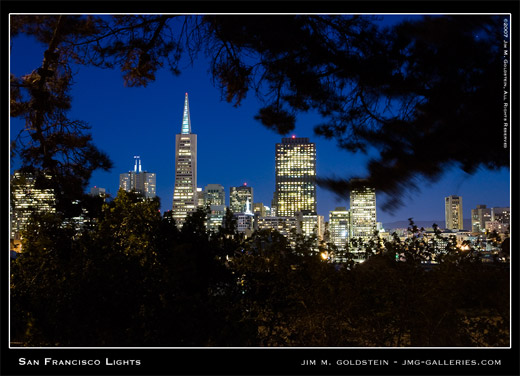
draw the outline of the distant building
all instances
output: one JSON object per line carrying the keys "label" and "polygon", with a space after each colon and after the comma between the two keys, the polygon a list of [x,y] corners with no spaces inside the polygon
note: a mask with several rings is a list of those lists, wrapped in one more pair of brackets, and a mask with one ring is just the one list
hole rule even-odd
{"label": "distant building", "polygon": [[222,226],[226,211],[226,205],[209,205],[209,212],[207,216],[206,225],[207,230],[211,232],[217,232],[220,228]]}
{"label": "distant building", "polygon": [[294,244],[294,234],[298,233],[299,229],[299,220],[295,217],[278,217],[272,216],[270,217],[256,217],[256,220],[254,226],[255,231],[269,229],[278,231],[281,234],[286,237],[291,244]]}
{"label": "distant building", "polygon": [[246,201],[245,209],[244,212],[236,213],[233,214],[237,221],[237,231],[246,235],[246,237],[250,237],[254,230],[254,221],[255,217],[251,209],[251,205],[248,198]]}
{"label": "distant building", "polygon": [[350,212],[344,207],[338,207],[333,211],[329,211],[329,223],[328,227],[329,235],[329,241],[335,245],[339,250],[344,250],[348,241],[350,232]]}
{"label": "distant building", "polygon": [[354,189],[350,192],[350,214],[351,224],[350,233],[352,238],[361,238],[361,240],[366,241],[372,238],[377,229],[376,208],[376,196],[375,189],[370,187],[362,187],[364,188]]}
{"label": "distant building", "polygon": [[156,195],[156,174],[145,171],[142,171],[141,165],[141,161],[139,156],[134,156],[135,161],[134,170],[127,173],[120,174],[119,184],[119,188],[124,190],[128,192],[134,190],[142,194],[146,198],[154,198]]}
{"label": "distant building", "polygon": [[205,207],[209,206],[210,211],[207,218],[207,229],[212,232],[216,232],[222,226],[223,220],[225,216],[226,211],[225,200],[225,191],[223,186],[219,184],[208,184],[204,189],[203,194]]}
{"label": "distant building", "polygon": [[202,188],[197,187],[196,192],[196,205],[197,207],[201,207],[204,206],[204,192],[202,189]]}
{"label": "distant building", "polygon": [[267,212],[266,208],[263,203],[254,203],[253,206],[253,212],[254,214],[258,214],[259,216],[263,217],[267,216]]}
{"label": "distant building", "polygon": [[324,216],[320,215],[318,215],[317,218],[317,233],[318,241],[323,241],[324,239],[326,229],[325,220]]}
{"label": "distant building", "polygon": [[309,138],[298,138],[294,137],[288,138],[282,138],[282,142],[276,144],[275,155],[275,176],[276,184],[275,189],[274,204],[276,211],[276,216],[281,217],[290,217],[296,215],[297,212],[302,211],[316,214],[316,148],[314,143],[309,142]]}
{"label": "distant building", "polygon": [[491,208],[486,208],[486,205],[477,205],[477,208],[471,210],[471,216],[472,232],[474,233],[485,232],[485,223],[491,220]]}
{"label": "distant building", "polygon": [[225,205],[225,190],[223,186],[219,184],[208,184],[204,189],[203,193],[204,201],[204,205]]}
{"label": "distant building", "polygon": [[296,213],[296,216],[299,222],[299,232],[303,235],[307,237],[315,236],[318,241],[318,216],[316,213],[301,211]]}
{"label": "distant building", "polygon": [[508,207],[493,207],[491,211],[491,219],[492,221],[496,221],[505,225],[509,226],[510,224],[510,208]]}
{"label": "distant building", "polygon": [[106,198],[106,192],[105,188],[95,186],[91,188],[90,193],[91,196],[100,197]]}
{"label": "distant building", "polygon": [[[11,177],[11,182],[10,187],[11,191],[10,212],[10,239],[17,245],[22,238],[22,232],[27,226],[31,214],[36,213],[56,213],[55,203],[56,204],[55,194],[53,189],[45,189],[35,188],[36,180],[32,174],[24,174],[17,171]],[[48,175],[47,179],[51,179]],[[16,249],[18,252],[20,249]]]}
{"label": "distant building", "polygon": [[229,206],[230,210],[234,213],[241,213],[245,212],[246,208],[246,203],[249,199],[249,204],[254,202],[253,192],[253,188],[244,183],[244,185],[236,187],[230,187],[230,201]]}
{"label": "distant building", "polygon": [[509,232],[509,225],[498,221],[492,220],[486,222],[485,228],[486,232],[491,232],[495,231],[499,233],[499,234],[503,234],[507,232]]}
{"label": "distant building", "polygon": [[175,176],[175,181],[172,210],[174,218],[178,227],[182,227],[187,215],[195,210],[198,204],[197,189],[197,135],[191,132],[191,122],[189,108],[188,94],[186,92],[185,97],[181,133],[176,135]]}
{"label": "distant building", "polygon": [[445,198],[445,217],[446,229],[451,230],[464,230],[463,221],[462,198],[461,196],[452,195]]}

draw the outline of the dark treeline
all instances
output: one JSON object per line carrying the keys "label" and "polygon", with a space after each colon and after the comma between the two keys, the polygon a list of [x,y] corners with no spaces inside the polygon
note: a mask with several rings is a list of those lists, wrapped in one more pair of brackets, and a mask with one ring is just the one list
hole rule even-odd
{"label": "dark treeline", "polygon": [[[160,216],[158,199],[143,201],[137,194],[120,191],[115,199],[99,209],[100,216],[78,233],[57,214],[34,215],[24,235],[23,253],[11,263],[11,341],[28,346],[509,346],[509,270],[500,263],[482,263],[477,252],[471,249],[462,253],[451,241],[442,253],[417,235],[421,232],[411,224],[409,238],[404,242],[395,237],[390,241],[375,240],[364,245],[369,258],[362,264],[335,264],[324,261],[313,248],[314,241],[299,236],[293,246],[277,232],[258,231],[248,240],[237,233],[229,211],[219,232],[211,235],[205,231],[205,211],[201,209],[190,216],[180,231],[168,216]],[[439,263],[427,270],[421,262],[430,259],[433,253]]]}

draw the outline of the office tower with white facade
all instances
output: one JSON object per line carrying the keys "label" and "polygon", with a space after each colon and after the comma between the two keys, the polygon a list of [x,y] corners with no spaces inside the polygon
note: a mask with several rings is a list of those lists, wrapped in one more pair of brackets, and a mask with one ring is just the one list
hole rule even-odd
{"label": "office tower with white facade", "polygon": [[352,189],[350,193],[350,209],[351,227],[350,234],[352,238],[361,238],[361,240],[366,241],[372,238],[377,229],[376,210],[376,196],[375,189],[370,187],[362,187],[360,188]]}
{"label": "office tower with white facade", "polygon": [[445,197],[445,228],[448,230],[463,230],[463,223],[462,196],[450,195],[452,196]]}
{"label": "office tower with white facade", "polygon": [[229,206],[230,210],[234,213],[242,213],[246,211],[246,203],[249,199],[249,203],[253,204],[253,188],[244,183],[242,186],[230,187],[230,202]]}
{"label": "office tower with white facade", "polygon": [[197,135],[191,132],[191,123],[188,98],[188,92],[185,96],[181,133],[176,135],[175,174],[175,180],[172,211],[172,216],[179,227],[183,224],[187,215],[196,209],[198,203],[197,190]]}
{"label": "office tower with white facade", "polygon": [[135,161],[134,170],[127,173],[120,174],[119,188],[129,192],[133,190],[140,193],[147,198],[154,198],[156,195],[156,174],[145,171],[142,170],[140,156],[134,156]]}
{"label": "office tower with white facade", "polygon": [[309,138],[297,138],[293,136],[290,138],[282,138],[282,142],[276,144],[275,153],[275,178],[276,184],[275,188],[274,201],[272,206],[276,211],[276,216],[281,217],[291,217],[302,211],[311,214],[316,214],[317,209],[316,200],[316,148],[314,143],[309,142]]}
{"label": "office tower with white facade", "polygon": [[349,238],[350,230],[350,212],[344,207],[336,207],[335,210],[329,212],[329,224],[328,226],[330,243],[334,244],[339,250],[345,250]]}

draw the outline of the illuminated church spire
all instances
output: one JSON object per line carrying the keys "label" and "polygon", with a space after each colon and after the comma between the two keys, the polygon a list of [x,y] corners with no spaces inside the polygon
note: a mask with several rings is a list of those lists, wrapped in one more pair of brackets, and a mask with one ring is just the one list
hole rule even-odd
{"label": "illuminated church spire", "polygon": [[182,125],[182,129],[181,133],[184,134],[190,134],[191,132],[191,125],[189,108],[188,93],[186,93],[185,96],[184,107]]}

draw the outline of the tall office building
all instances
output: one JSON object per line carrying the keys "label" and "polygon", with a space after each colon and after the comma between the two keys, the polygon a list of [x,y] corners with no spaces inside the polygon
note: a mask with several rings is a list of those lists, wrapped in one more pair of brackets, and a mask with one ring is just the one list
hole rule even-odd
{"label": "tall office building", "polygon": [[234,213],[242,213],[246,211],[246,204],[248,201],[253,204],[253,188],[244,183],[242,186],[234,187],[230,187],[230,206],[229,204],[230,210]]}
{"label": "tall office building", "polygon": [[198,203],[197,190],[197,135],[191,132],[191,122],[189,108],[188,95],[186,92],[185,97],[181,133],[176,135],[175,177],[175,181],[172,210],[173,212],[172,216],[179,227],[183,224],[187,215],[191,212],[195,210]]}
{"label": "tall office building", "polygon": [[206,226],[209,231],[214,232],[218,231],[223,222],[224,217],[226,212],[225,199],[225,190],[223,186],[219,184],[208,184],[204,189],[203,193],[204,197],[204,207],[209,207],[209,212],[207,217]]}
{"label": "tall office building", "polygon": [[464,229],[463,224],[462,196],[460,196],[452,195],[445,198],[445,228],[449,230],[460,230]]}
{"label": "tall office building", "polygon": [[477,208],[471,210],[471,214],[472,232],[476,233],[485,232],[486,225],[485,227],[486,222],[491,221],[491,208],[486,208],[486,205],[477,205]]}
{"label": "tall office building", "polygon": [[315,215],[317,210],[316,199],[316,148],[314,143],[310,143],[308,138],[297,138],[293,136],[290,138],[282,138],[282,142],[276,144],[275,164],[276,183],[273,207],[276,209],[276,216],[283,217],[290,217],[295,216],[297,212],[304,211]]}
{"label": "tall office building", "polygon": [[329,236],[330,242],[334,244],[339,250],[344,250],[346,246],[347,242],[349,238],[350,228],[350,212],[344,207],[337,207],[334,211],[330,211],[329,216]]}
{"label": "tall office building", "polygon": [[134,190],[140,193],[147,198],[154,198],[156,195],[156,174],[145,171],[142,171],[141,161],[139,156],[134,156],[135,161],[134,170],[127,173],[120,174],[120,179],[119,188],[126,191],[130,191]]}
{"label": "tall office building", "polygon": [[374,233],[377,229],[376,212],[376,196],[375,189],[370,187],[362,187],[364,188],[353,189],[350,193],[350,207],[351,229],[351,236],[354,238],[360,238],[365,241],[373,237]]}
{"label": "tall office building", "polygon": [[[55,213],[55,194],[53,189],[43,189],[35,188],[36,182],[34,177],[29,174],[24,174],[17,171],[11,177],[11,184],[10,221],[11,225],[10,232],[10,237],[12,241],[19,241],[22,237],[22,232],[26,227],[32,213]],[[17,251],[21,250],[18,247]]]}

